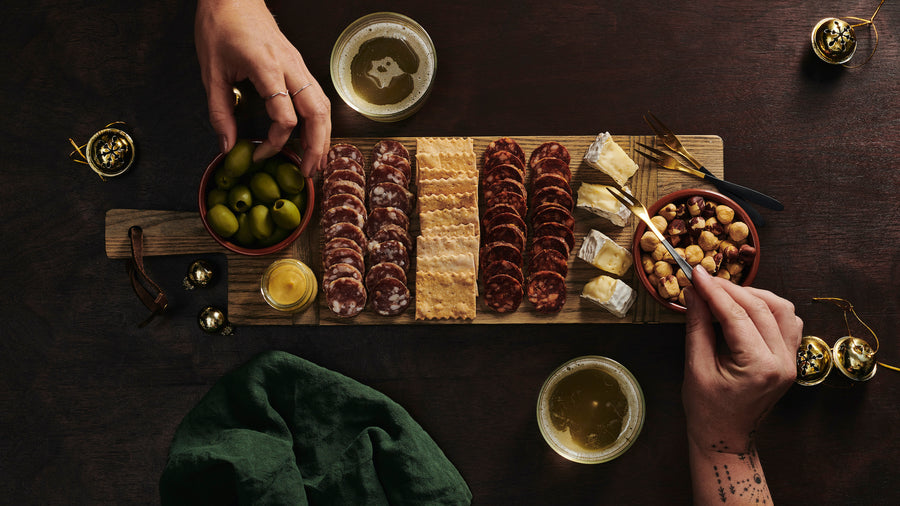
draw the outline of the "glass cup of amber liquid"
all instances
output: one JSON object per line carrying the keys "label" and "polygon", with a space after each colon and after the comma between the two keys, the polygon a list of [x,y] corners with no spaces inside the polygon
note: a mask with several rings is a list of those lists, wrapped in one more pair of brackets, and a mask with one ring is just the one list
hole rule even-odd
{"label": "glass cup of amber liquid", "polygon": [[331,53],[330,70],[332,81],[339,95],[346,104],[366,117],[381,122],[392,122],[407,118],[420,108],[430,93],[435,78],[436,60],[434,45],[428,34],[417,22],[403,15],[389,12],[377,12],[360,18],[347,27],[339,37]]}
{"label": "glass cup of amber liquid", "polygon": [[260,289],[264,299],[271,307],[277,310],[287,312],[298,312],[304,310],[312,304],[316,297],[318,286],[315,275],[307,265],[297,259],[281,259],[273,262],[266,270],[261,278]]}
{"label": "glass cup of amber liquid", "polygon": [[607,462],[623,454],[636,440],[643,426],[645,414],[644,398],[640,386],[630,371],[614,360],[599,356],[583,356],[569,361],[560,366],[546,379],[539,394],[537,406],[537,419],[540,430],[547,444],[564,458],[578,463],[593,464]]}

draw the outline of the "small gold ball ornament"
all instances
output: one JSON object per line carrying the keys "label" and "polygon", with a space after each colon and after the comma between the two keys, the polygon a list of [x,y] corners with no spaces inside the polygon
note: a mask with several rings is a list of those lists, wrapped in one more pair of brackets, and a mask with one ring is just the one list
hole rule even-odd
{"label": "small gold ball ornament", "polygon": [[826,18],[819,21],[812,30],[811,39],[813,50],[819,58],[828,63],[838,65],[848,62],[854,55],[857,45],[854,28],[844,20],[836,18]]}
{"label": "small gold ball ornament", "polygon": [[202,288],[206,287],[212,283],[214,276],[214,272],[212,264],[205,260],[201,259],[193,262],[189,267],[188,272],[183,281],[183,285],[186,290],[192,290],[195,288]]}
{"label": "small gold ball ornament", "polygon": [[223,335],[229,335],[233,334],[233,329],[227,320],[225,313],[219,309],[212,306],[207,306],[199,312],[198,319],[199,325],[204,332],[211,333],[219,333]]}
{"label": "small gold ball ornament", "polygon": [[832,370],[834,363],[831,350],[827,343],[822,339],[816,336],[804,336],[798,349],[797,354],[797,374],[796,383],[805,386],[812,386],[823,382]]}
{"label": "small gold ball ornament", "polygon": [[865,340],[850,336],[844,336],[835,343],[833,350],[834,361],[838,369],[846,376],[855,381],[866,381],[872,378],[876,372],[877,368],[877,362],[875,356],[875,352]]}

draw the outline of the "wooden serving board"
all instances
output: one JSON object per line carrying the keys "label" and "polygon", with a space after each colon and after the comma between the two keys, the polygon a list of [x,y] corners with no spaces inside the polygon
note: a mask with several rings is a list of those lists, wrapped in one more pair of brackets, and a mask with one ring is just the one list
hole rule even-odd
{"label": "wooden serving board", "polygon": [[[683,315],[663,308],[641,287],[633,268],[624,278],[638,293],[637,300],[625,319],[619,319],[598,306],[579,298],[585,282],[604,273],[576,257],[584,236],[592,229],[599,230],[630,250],[637,219],[633,216],[625,227],[616,227],[604,219],[580,209],[575,209],[575,245],[569,259],[567,303],[559,313],[548,315],[537,313],[526,299],[514,313],[498,314],[486,308],[479,297],[477,317],[473,320],[415,321],[413,303],[404,314],[394,317],[380,316],[367,309],[357,316],[347,319],[337,317],[324,305],[324,297],[320,292],[317,304],[300,313],[286,314],[274,310],[265,304],[259,292],[260,277],[267,266],[278,258],[297,258],[308,264],[321,279],[321,230],[318,226],[320,212],[317,206],[309,228],[300,238],[282,252],[260,257],[243,256],[226,250],[212,239],[203,226],[198,213],[154,210],[112,209],[106,213],[106,250],[109,258],[130,258],[131,252],[127,229],[135,225],[143,227],[145,256],[187,254],[223,253],[227,258],[228,319],[235,325],[348,325],[592,323],[655,323],[684,321]],[[715,189],[701,180],[681,173],[658,168],[633,152],[637,142],[657,146],[654,136],[614,136],[615,140],[641,167],[628,183],[631,190],[648,207],[660,197],[674,191],[686,188]],[[572,189],[576,193],[581,182],[611,184],[611,178],[583,162],[583,155],[596,136],[514,136],[527,156],[541,143],[552,140],[564,144],[571,153]],[[715,175],[724,177],[723,144],[721,137],[710,135],[680,136],[684,145]],[[372,164],[370,149],[381,138],[332,138],[333,143],[350,143],[359,147],[367,156],[367,168]],[[473,136],[475,154],[481,170],[481,157],[488,144],[500,136]],[[414,161],[416,143],[415,137],[397,137],[409,150]],[[420,230],[416,213],[410,218],[410,234],[415,238]],[[415,292],[415,260],[410,268],[409,288]],[[321,181],[317,181],[317,203],[321,194]],[[415,192],[413,176],[410,189]]]}

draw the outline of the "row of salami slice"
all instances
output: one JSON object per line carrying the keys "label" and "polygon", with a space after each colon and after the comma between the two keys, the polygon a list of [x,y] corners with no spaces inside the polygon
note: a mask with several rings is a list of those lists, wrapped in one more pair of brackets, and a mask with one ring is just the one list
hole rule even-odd
{"label": "row of salami slice", "polygon": [[574,201],[571,185],[570,155],[566,147],[557,142],[546,142],[534,150],[528,161],[532,172],[531,193],[531,216],[530,221],[532,228],[530,252],[528,267],[527,294],[536,311],[543,313],[559,313],[566,301],[566,280],[569,254],[574,245]]}
{"label": "row of salami slice", "polygon": [[482,232],[482,242],[479,265],[484,289],[484,302],[487,307],[499,313],[515,312],[523,301],[525,280],[523,272],[523,262],[527,233],[526,219],[528,211],[528,196],[525,185],[526,179],[525,156],[517,142],[509,137],[502,137],[490,143],[483,154],[481,180],[481,198],[485,205],[481,224]]}
{"label": "row of salami slice", "polygon": [[357,147],[349,144],[335,144],[329,151],[327,165],[323,172],[322,228],[324,237],[323,260],[323,288],[328,308],[338,316],[347,317],[357,316],[369,303],[376,313],[384,315],[400,314],[409,306],[410,298],[406,276],[410,261],[409,213],[413,206],[412,195],[408,188],[411,173],[408,150],[400,143],[391,139],[378,142],[373,149],[373,163],[367,176],[364,166],[366,159]]}

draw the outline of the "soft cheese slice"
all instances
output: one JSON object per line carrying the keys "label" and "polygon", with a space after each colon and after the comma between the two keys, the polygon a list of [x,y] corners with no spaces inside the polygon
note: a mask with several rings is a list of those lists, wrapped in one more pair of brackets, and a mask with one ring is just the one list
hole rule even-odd
{"label": "soft cheese slice", "polygon": [[617,244],[616,242],[597,230],[591,230],[585,237],[581,247],[578,253],[578,257],[596,267],[606,272],[619,276],[624,275],[631,266],[633,262],[631,253],[626,249]]}
{"label": "soft cheese slice", "polygon": [[610,133],[606,132],[598,135],[594,142],[590,145],[584,156],[584,160],[593,167],[609,175],[619,186],[624,186],[628,180],[637,170],[638,166],[612,138]]}
{"label": "soft cheese slice", "polygon": [[636,299],[636,292],[626,283],[620,279],[616,279],[605,275],[601,275],[590,280],[584,287],[581,297],[598,305],[609,311],[618,318],[624,318]]}
{"label": "soft cheese slice", "polygon": [[[609,193],[607,185],[586,183],[582,183],[578,190],[577,203],[577,207],[581,208],[607,219],[615,225],[622,227],[626,225],[628,219],[631,214],[630,210]],[[625,191],[630,193],[627,187],[622,187]]]}

